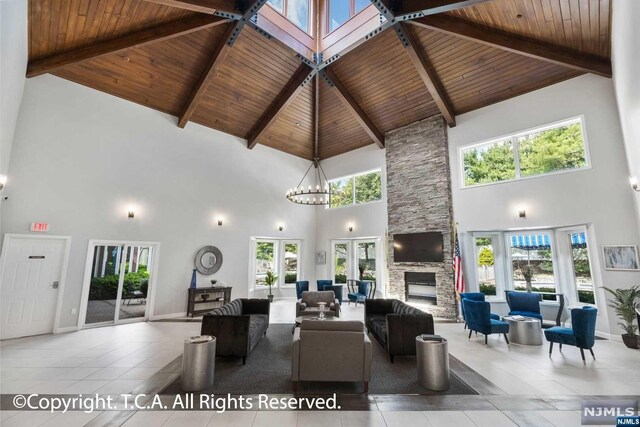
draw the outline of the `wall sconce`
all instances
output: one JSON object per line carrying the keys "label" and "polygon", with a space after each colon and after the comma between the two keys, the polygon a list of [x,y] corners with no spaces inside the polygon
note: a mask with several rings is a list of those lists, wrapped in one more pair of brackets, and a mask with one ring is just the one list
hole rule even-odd
{"label": "wall sconce", "polygon": [[526,210],[523,209],[518,211],[518,217],[520,218],[524,218],[522,219],[526,218]]}
{"label": "wall sconce", "polygon": [[348,226],[348,230],[349,232],[353,232],[354,227],[352,226],[354,225],[350,224]]}
{"label": "wall sconce", "polygon": [[134,219],[135,215],[135,212],[133,210],[129,210],[128,213],[128,218],[130,219]]}
{"label": "wall sconce", "polygon": [[284,225],[280,224],[279,226],[278,224],[278,229],[279,231],[283,231],[284,229]]}
{"label": "wall sconce", "polygon": [[631,176],[630,178],[629,176],[629,181],[631,188],[637,192],[640,192],[640,186],[639,188],[638,178],[635,176]]}
{"label": "wall sconce", "polygon": [[217,221],[218,226],[222,226],[223,224],[223,220],[222,218],[218,218]]}

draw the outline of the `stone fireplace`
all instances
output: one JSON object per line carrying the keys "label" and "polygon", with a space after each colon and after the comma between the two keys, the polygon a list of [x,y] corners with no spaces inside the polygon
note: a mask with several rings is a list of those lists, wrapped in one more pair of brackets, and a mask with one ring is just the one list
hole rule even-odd
{"label": "stone fireplace", "polygon": [[[389,132],[385,137],[386,149],[388,216],[388,232],[387,259],[389,275],[389,293],[391,297],[428,304],[427,310],[436,317],[446,319],[456,319],[457,313],[452,266],[452,227],[453,221],[447,131],[447,126],[442,116],[435,116]],[[429,232],[442,232],[444,244],[444,262],[393,262],[393,234]],[[417,282],[425,282],[428,277],[435,279],[435,287],[426,286],[419,288]],[[409,286],[405,279],[409,279]]]}

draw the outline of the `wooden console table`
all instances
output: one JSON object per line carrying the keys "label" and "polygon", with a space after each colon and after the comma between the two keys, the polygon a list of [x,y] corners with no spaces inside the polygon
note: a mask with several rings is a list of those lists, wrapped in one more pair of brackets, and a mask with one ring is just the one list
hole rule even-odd
{"label": "wooden console table", "polygon": [[[215,286],[217,287],[199,288],[188,288],[188,302],[187,315],[192,317],[206,313],[218,307],[230,302],[232,287],[224,286]],[[205,294],[210,296],[204,301],[201,296]]]}

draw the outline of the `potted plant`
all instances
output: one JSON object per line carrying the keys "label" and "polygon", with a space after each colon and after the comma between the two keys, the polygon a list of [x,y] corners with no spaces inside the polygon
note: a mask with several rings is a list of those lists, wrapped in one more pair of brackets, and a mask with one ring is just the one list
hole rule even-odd
{"label": "potted plant", "polygon": [[269,287],[269,291],[268,298],[270,302],[273,302],[272,286],[275,284],[278,278],[272,271],[268,271],[266,274],[265,279],[265,284]]}
{"label": "potted plant", "polygon": [[640,338],[636,333],[638,326],[634,325],[634,319],[636,316],[635,308],[636,304],[635,300],[640,298],[640,286],[635,285],[628,289],[612,289],[603,287],[606,291],[610,293],[612,297],[608,304],[609,307],[613,308],[616,314],[622,320],[618,324],[625,333],[621,337],[626,347],[635,349],[639,348],[640,342]]}
{"label": "potted plant", "polygon": [[526,291],[530,293],[532,292],[532,279],[534,274],[533,267],[528,264],[523,266],[520,270],[526,283]]}

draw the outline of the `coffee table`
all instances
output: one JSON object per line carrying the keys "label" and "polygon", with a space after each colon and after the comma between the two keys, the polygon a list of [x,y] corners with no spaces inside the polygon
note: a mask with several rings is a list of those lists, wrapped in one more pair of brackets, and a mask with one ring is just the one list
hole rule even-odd
{"label": "coffee table", "polygon": [[509,323],[509,332],[508,337],[510,342],[523,345],[542,345],[542,333],[540,320],[535,318],[522,316],[503,316],[502,320]]}

